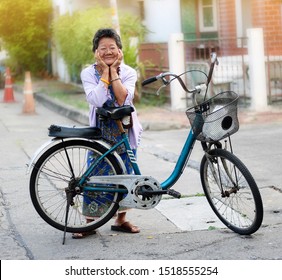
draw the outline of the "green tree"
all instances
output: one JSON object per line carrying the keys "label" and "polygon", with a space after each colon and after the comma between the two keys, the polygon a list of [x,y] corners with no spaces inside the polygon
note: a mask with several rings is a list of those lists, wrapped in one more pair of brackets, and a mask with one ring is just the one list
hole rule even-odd
{"label": "green tree", "polygon": [[17,68],[18,71],[29,70],[27,71],[37,72],[46,70],[48,51],[48,44],[51,32],[49,27],[52,11],[52,5],[50,0],[1,0],[0,3],[0,37],[3,41],[3,46],[8,52],[10,59],[10,66]]}
{"label": "green tree", "polygon": [[[67,65],[68,69],[73,81],[78,81],[80,72],[85,65],[93,63],[92,43],[93,35],[100,28],[111,27],[111,10],[96,6],[95,8],[84,11],[79,11],[75,12],[71,15],[67,14],[59,17],[53,24],[53,31],[55,40],[54,44],[62,56]],[[130,15],[122,15],[120,21],[121,37],[124,49],[124,59],[126,63],[135,68],[138,68],[137,57],[138,44],[133,47],[130,43],[130,37],[138,37],[140,42],[143,38],[146,31],[144,27],[139,19]]]}
{"label": "green tree", "polygon": [[140,19],[129,14],[121,14],[120,20],[121,30],[121,36],[124,47],[123,53],[124,53],[124,62],[134,68],[138,68],[138,70],[141,66],[138,60],[138,52],[141,41],[142,43],[147,32],[147,30],[141,22]]}
{"label": "green tree", "polygon": [[53,22],[52,28],[54,37],[54,41],[53,44],[64,60],[67,65],[69,73],[75,82],[78,78],[79,74],[83,65],[93,62],[93,55],[91,51],[92,47],[91,43],[95,31],[103,26],[109,27],[110,11],[99,7],[95,7],[97,8],[84,11],[75,11],[72,15],[68,14],[63,15]]}

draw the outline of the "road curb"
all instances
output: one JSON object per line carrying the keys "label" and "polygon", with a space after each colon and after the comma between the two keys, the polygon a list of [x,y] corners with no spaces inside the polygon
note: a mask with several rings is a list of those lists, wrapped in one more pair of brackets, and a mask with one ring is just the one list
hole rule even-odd
{"label": "road curb", "polygon": [[37,93],[34,95],[36,100],[41,103],[49,109],[58,113],[66,117],[83,125],[89,125],[89,121],[88,116],[85,112],[80,111],[70,106],[52,98],[51,98],[44,94],[40,93]]}
{"label": "road curb", "polygon": [[[36,100],[42,104],[49,109],[56,112],[57,113],[66,117],[83,125],[89,125],[89,123],[88,114],[60,101],[50,97],[45,94],[41,93],[35,93],[34,95]],[[142,123],[143,130],[147,130],[156,131],[179,129],[183,128],[184,127],[179,124],[162,122],[146,121],[142,121],[141,119],[141,125]]]}

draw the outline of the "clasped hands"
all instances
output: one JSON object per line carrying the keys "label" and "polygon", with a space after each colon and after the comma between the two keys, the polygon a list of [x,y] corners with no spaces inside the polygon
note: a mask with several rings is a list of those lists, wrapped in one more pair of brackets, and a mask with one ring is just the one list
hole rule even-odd
{"label": "clasped hands", "polygon": [[104,62],[99,53],[97,49],[96,51],[95,54],[95,57],[97,65],[101,70],[101,72],[108,71],[110,71],[111,74],[113,74],[112,71],[113,69],[117,74],[117,71],[123,59],[123,53],[121,49],[119,49],[118,52],[116,60],[110,65],[108,65]]}

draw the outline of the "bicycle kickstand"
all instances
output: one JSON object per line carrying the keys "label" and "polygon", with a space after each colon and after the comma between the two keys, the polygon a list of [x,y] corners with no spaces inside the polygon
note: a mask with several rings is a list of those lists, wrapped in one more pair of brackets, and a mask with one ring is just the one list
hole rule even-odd
{"label": "bicycle kickstand", "polygon": [[66,194],[67,200],[66,209],[65,224],[64,229],[63,240],[62,245],[66,244],[65,243],[67,228],[68,219],[69,209],[72,204],[73,204],[72,200],[73,196],[72,198],[72,192],[67,190],[66,189]]}

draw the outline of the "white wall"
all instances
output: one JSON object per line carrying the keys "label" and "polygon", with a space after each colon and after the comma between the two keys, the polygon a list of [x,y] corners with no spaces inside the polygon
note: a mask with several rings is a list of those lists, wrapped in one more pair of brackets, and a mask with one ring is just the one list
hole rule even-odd
{"label": "white wall", "polygon": [[54,7],[58,7],[59,8],[59,12],[61,16],[62,15],[68,12],[70,12],[72,5],[73,0],[53,0],[53,5]]}
{"label": "white wall", "polygon": [[7,52],[5,50],[1,50],[0,53],[0,63],[3,59],[4,61],[8,56]]}
{"label": "white wall", "polygon": [[145,24],[146,26],[151,32],[147,35],[146,40],[148,42],[167,42],[171,33],[181,33],[181,23],[180,4],[180,0],[144,0],[144,4]]}

